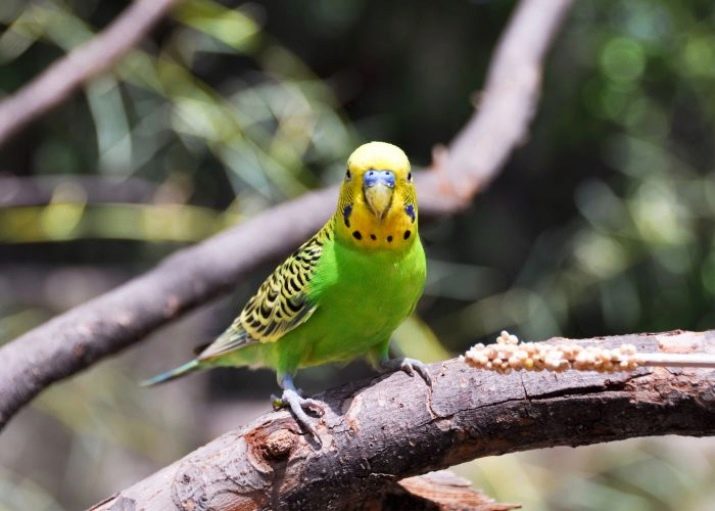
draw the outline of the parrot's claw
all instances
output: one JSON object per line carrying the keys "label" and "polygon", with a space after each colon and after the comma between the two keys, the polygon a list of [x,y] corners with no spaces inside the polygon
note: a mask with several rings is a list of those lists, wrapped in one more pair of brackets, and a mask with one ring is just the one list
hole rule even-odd
{"label": "parrot's claw", "polygon": [[427,386],[432,387],[432,380],[429,371],[428,366],[424,363],[416,359],[404,357],[404,358],[389,359],[381,363],[382,367],[387,370],[402,370],[412,377],[417,372],[425,382]]}
{"label": "parrot's claw", "polygon": [[317,400],[301,397],[297,390],[291,389],[284,389],[281,397],[277,399],[274,395],[273,402],[274,408],[278,409],[283,408],[289,408],[295,419],[304,430],[309,433],[318,444],[323,445],[317,433],[311,423],[311,418],[304,410],[308,410],[319,417],[325,415],[324,404]]}
{"label": "parrot's claw", "polygon": [[303,398],[302,405],[304,409],[306,408],[310,410],[312,413],[318,417],[322,417],[325,413],[324,404],[320,401],[313,399]]}

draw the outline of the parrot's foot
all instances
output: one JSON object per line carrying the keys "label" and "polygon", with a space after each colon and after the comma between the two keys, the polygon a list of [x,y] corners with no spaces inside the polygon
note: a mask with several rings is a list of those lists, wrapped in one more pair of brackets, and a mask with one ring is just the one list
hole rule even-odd
{"label": "parrot's foot", "polygon": [[322,445],[320,438],[311,423],[312,419],[306,412],[306,410],[319,417],[323,416],[325,412],[325,404],[317,400],[308,398],[303,398],[293,384],[292,379],[284,377],[281,383],[283,390],[282,396],[279,399],[274,397],[273,402],[274,408],[278,409],[283,408],[288,408],[304,431],[310,434],[319,445]]}
{"label": "parrot's foot", "polygon": [[416,373],[418,373],[428,386],[432,387],[432,380],[427,365],[419,360],[405,357],[403,358],[388,359],[381,362],[381,367],[386,370],[402,370],[412,377]]}
{"label": "parrot's foot", "polygon": [[303,398],[296,390],[290,389],[284,389],[281,397],[274,400],[274,407],[278,408],[289,408],[296,420],[305,432],[310,434],[319,445],[323,444],[311,423],[311,417],[304,411],[307,410],[318,416],[324,415],[324,404],[314,399]]}

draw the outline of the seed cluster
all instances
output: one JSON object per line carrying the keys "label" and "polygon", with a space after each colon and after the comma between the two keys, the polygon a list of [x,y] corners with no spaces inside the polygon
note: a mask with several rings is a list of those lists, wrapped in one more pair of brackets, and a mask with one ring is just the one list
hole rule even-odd
{"label": "seed cluster", "polygon": [[480,343],[469,349],[461,359],[475,368],[491,370],[506,374],[513,370],[546,371],[561,372],[571,369],[586,371],[608,372],[631,371],[639,365],[636,357],[637,351],[634,345],[625,344],[615,349],[609,349],[596,346],[584,346],[576,344],[557,345],[544,343],[520,342],[515,335],[502,331],[495,344],[487,345]]}

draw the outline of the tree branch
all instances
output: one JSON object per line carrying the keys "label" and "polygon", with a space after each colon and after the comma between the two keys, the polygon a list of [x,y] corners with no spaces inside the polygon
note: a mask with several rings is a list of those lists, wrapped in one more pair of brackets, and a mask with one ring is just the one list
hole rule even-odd
{"label": "tree branch", "polygon": [[385,511],[508,511],[522,508],[517,504],[497,503],[492,499],[480,492],[471,488],[471,483],[447,470],[444,470],[404,479],[392,485],[392,489],[388,489],[385,493],[366,500],[360,509],[371,509]]}
{"label": "tree branch", "polygon": [[428,206],[434,210],[444,208],[447,213],[454,212],[456,198],[462,198],[462,206],[468,205],[475,193],[490,183],[498,174],[497,170],[502,168],[512,151],[526,140],[530,123],[536,112],[540,96],[543,62],[554,36],[568,12],[572,0],[531,0],[520,2],[496,49],[488,72],[485,88],[476,101],[478,111],[457,135],[447,149],[436,149],[434,166],[437,172],[429,176],[429,186],[443,192],[420,200],[422,207]]}
{"label": "tree branch", "polygon": [[[267,510],[355,510],[367,496],[380,495],[402,478],[450,466],[476,458],[557,445],[575,446],[642,436],[672,434],[702,436],[715,434],[715,371],[708,369],[670,371],[663,368],[611,374],[568,372],[557,374],[519,372],[503,375],[476,370],[455,359],[430,366],[433,383],[432,393],[420,378],[412,378],[401,372],[334,389],[318,397],[330,405],[325,416],[316,424],[323,446],[320,450],[309,444],[288,412],[271,412],[245,427],[228,433],[92,509],[108,511],[123,501],[137,509],[188,510],[216,509]],[[715,352],[715,330],[699,333],[677,331],[657,334],[637,334],[573,341],[613,348],[627,342],[636,345],[640,351]],[[564,342],[560,337],[546,342]]]}
{"label": "tree branch", "polygon": [[178,0],[136,0],[104,31],[86,43],[78,47],[56,62],[28,84],[12,95],[0,102],[0,145],[4,144],[10,136],[38,117],[59,104],[83,84],[92,78],[108,70],[123,56],[134,47]]}
{"label": "tree branch", "polygon": [[[0,429],[25,404],[50,384],[67,377],[128,346],[192,308],[228,290],[260,264],[283,255],[315,231],[328,217],[334,206],[337,194],[334,187],[307,194],[300,198],[278,206],[234,228],[169,257],[154,269],[116,289],[69,311],[40,326],[0,348],[3,370],[0,374]],[[544,52],[533,52],[535,47],[546,47],[569,5],[570,0],[522,0],[500,47],[517,48],[520,44],[524,54],[513,65],[536,68],[543,64]],[[499,59],[512,59],[517,52],[513,49],[508,52],[497,49],[497,59],[490,70],[482,110],[487,112],[492,123],[501,122],[492,112],[504,110],[506,101],[514,101],[530,112],[512,118],[511,122],[527,123],[536,107],[538,81],[519,82],[508,88],[508,97],[493,88],[505,85],[494,74],[505,66]],[[461,153],[483,154],[499,152],[507,155],[521,139],[526,124],[521,129],[495,138],[481,136],[470,145],[467,141],[470,127],[458,137],[449,159],[450,176],[465,170],[450,166],[471,159]],[[458,212],[466,203],[463,196],[434,186],[431,175],[424,173],[417,181],[422,214],[428,215]],[[482,183],[498,172],[504,160],[492,158],[490,165],[481,167]],[[532,20],[524,16],[537,10],[541,13]],[[480,111],[471,123],[482,123]],[[534,34],[540,34],[541,44],[534,43]],[[521,58],[534,59],[527,65]],[[503,114],[512,115],[509,107]]]}
{"label": "tree branch", "polygon": [[152,202],[159,188],[156,184],[138,178],[116,179],[97,176],[53,176],[21,177],[5,176],[0,173],[0,208],[4,208],[45,205],[58,198],[56,192],[64,190],[80,197],[58,197],[63,200],[82,202],[90,204],[105,203],[141,203]]}

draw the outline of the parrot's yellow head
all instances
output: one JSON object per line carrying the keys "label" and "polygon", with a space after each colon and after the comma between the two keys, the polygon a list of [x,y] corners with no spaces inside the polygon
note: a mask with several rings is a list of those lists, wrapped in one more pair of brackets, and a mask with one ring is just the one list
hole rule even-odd
{"label": "parrot's yellow head", "polygon": [[404,152],[397,146],[382,142],[370,142],[359,147],[350,155],[341,189],[335,220],[336,235],[357,247],[372,249],[402,249],[412,244],[417,236],[417,209],[416,194],[409,161]]}

